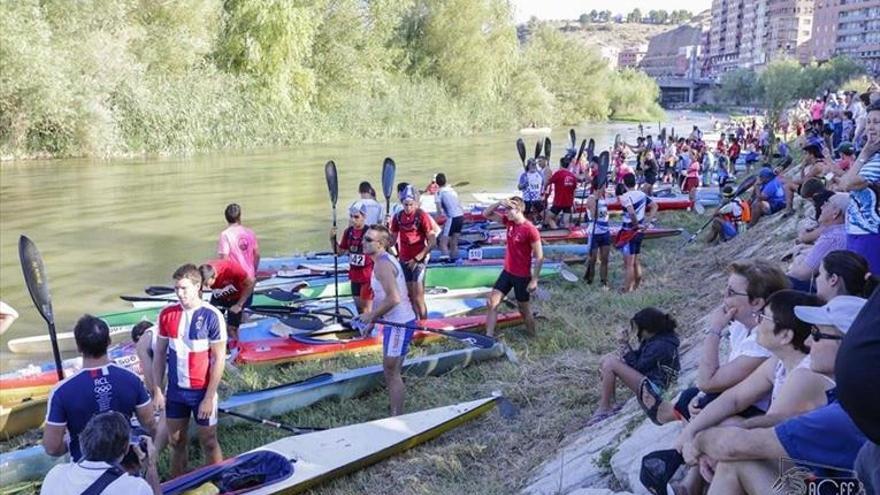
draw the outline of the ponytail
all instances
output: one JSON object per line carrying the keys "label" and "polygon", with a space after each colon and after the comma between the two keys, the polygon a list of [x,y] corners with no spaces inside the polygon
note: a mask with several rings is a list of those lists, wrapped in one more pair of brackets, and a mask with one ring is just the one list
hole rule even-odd
{"label": "ponytail", "polygon": [[880,283],[880,279],[869,271],[868,261],[861,255],[852,251],[836,250],[828,253],[822,261],[823,266],[828,275],[836,275],[843,281],[844,294],[868,298]]}

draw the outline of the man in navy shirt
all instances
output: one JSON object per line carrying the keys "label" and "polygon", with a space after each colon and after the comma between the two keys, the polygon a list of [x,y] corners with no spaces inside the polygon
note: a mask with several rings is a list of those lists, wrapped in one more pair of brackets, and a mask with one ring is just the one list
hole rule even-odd
{"label": "man in navy shirt", "polygon": [[[154,432],[154,411],[151,399],[141,379],[130,371],[111,363],[107,355],[107,350],[110,344],[109,328],[103,320],[90,315],[83,315],[76,324],[74,334],[78,350],[82,354],[83,366],[80,371],[59,383],[51,392],[48,400],[46,424],[43,437],[43,445],[47,455],[60,456],[69,451],[73,462],[79,461],[82,456],[78,438],[92,416],[108,411],[117,411],[129,419],[135,413],[140,424],[151,436]],[[66,446],[64,439],[65,431],[69,432],[69,440]]]}

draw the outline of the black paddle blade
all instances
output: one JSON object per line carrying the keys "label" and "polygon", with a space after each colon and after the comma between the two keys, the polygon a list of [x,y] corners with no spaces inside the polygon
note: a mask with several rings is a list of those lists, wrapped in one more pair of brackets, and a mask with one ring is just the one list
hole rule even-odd
{"label": "black paddle blade", "polygon": [[739,185],[735,191],[733,197],[736,197],[742,194],[750,188],[754,186],[757,181],[757,175],[753,174],[744,179]]}
{"label": "black paddle blade", "polygon": [[24,277],[28,290],[33,302],[43,319],[51,325],[54,325],[54,317],[48,283],[48,279],[45,270],[43,260],[35,244],[28,237],[21,235],[19,242],[19,255]]}
{"label": "black paddle blade", "polygon": [[[581,159],[584,153],[587,144],[587,140],[585,138],[581,143],[579,148],[575,162],[579,162]],[[590,158],[589,156],[588,159]]]}
{"label": "black paddle blade", "polygon": [[338,182],[337,171],[335,162],[331,160],[325,164],[325,176],[329,192],[331,202],[334,208],[336,206],[338,198]]}
{"label": "black paddle blade", "polygon": [[170,294],[174,293],[174,288],[167,286],[149,286],[144,289],[145,293],[150,296],[157,296]]}
{"label": "black paddle blade", "polygon": [[534,159],[536,159],[541,155],[542,147],[542,141],[538,140],[536,143],[534,155]]}
{"label": "black paddle blade", "polygon": [[598,187],[603,188],[606,184],[608,176],[608,172],[610,165],[610,155],[608,151],[604,151],[600,154],[599,159],[598,182]]}
{"label": "black paddle blade", "polygon": [[621,135],[620,134],[616,134],[614,141],[614,146],[615,148],[619,146],[622,141]]}
{"label": "black paddle blade", "polygon": [[321,319],[313,315],[303,314],[293,314],[285,316],[278,316],[278,320],[285,324],[285,325],[298,330],[313,331],[322,329],[325,325]]}
{"label": "black paddle blade", "polygon": [[549,161],[551,153],[551,140],[549,137],[545,137],[544,144],[544,150],[543,150],[545,158]]}
{"label": "black paddle blade", "polygon": [[572,127],[569,131],[569,148],[574,149],[577,143],[576,134],[575,130]]}
{"label": "black paddle blade", "polygon": [[595,139],[591,138],[588,145],[587,149],[588,155],[588,159],[592,159],[595,155]]}
{"label": "black paddle blade", "polygon": [[393,159],[386,157],[383,163],[382,174],[382,182],[383,194],[386,200],[390,200],[394,186],[396,171],[396,165]]}
{"label": "black paddle blade", "polygon": [[265,292],[264,295],[274,300],[285,302],[295,301],[303,297],[298,293],[293,292],[278,288],[274,288]]}
{"label": "black paddle blade", "polygon": [[518,138],[516,141],[516,145],[517,151],[523,165],[525,165],[526,155],[526,150],[524,142],[522,138]]}

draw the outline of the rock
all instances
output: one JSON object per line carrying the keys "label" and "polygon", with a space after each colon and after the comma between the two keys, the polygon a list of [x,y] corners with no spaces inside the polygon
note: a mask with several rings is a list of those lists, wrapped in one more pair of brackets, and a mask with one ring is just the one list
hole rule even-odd
{"label": "rock", "polygon": [[670,449],[677,435],[683,426],[681,422],[670,423],[662,426],[657,426],[650,422],[646,422],[637,428],[627,439],[620,443],[617,453],[611,459],[612,472],[622,487],[630,489],[634,494],[649,494],[648,490],[644,488],[639,479],[642,457],[653,451]]}

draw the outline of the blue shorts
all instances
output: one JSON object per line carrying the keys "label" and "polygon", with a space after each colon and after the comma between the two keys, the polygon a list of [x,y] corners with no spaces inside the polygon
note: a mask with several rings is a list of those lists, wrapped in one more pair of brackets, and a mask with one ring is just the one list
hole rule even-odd
{"label": "blue shorts", "polygon": [[402,324],[405,326],[395,326],[383,324],[376,325],[383,336],[383,357],[405,357],[408,351],[414,332],[414,326],[417,321],[413,320]]}
{"label": "blue shorts", "polygon": [[611,245],[611,237],[609,232],[605,232],[600,234],[599,233],[595,234],[592,242],[591,251],[602,247]]}
{"label": "blue shorts", "polygon": [[770,210],[769,214],[773,214],[782,210],[786,207],[786,205],[784,201],[782,202],[769,202]]}
{"label": "blue shorts", "polygon": [[721,221],[721,236],[724,241],[728,241],[736,236],[738,232],[737,228],[732,222],[726,221]]}
{"label": "blue shorts", "polygon": [[205,396],[207,390],[191,390],[169,387],[166,396],[166,418],[171,419],[186,419],[192,416],[197,424],[201,426],[213,426],[217,424],[218,416],[218,405],[219,399],[215,396],[214,407],[211,416],[207,419],[202,419],[198,418],[198,409],[201,402]]}
{"label": "blue shorts", "polygon": [[628,242],[623,246],[620,249],[624,255],[636,255],[640,254],[641,246],[643,238],[643,233],[638,233]]}

